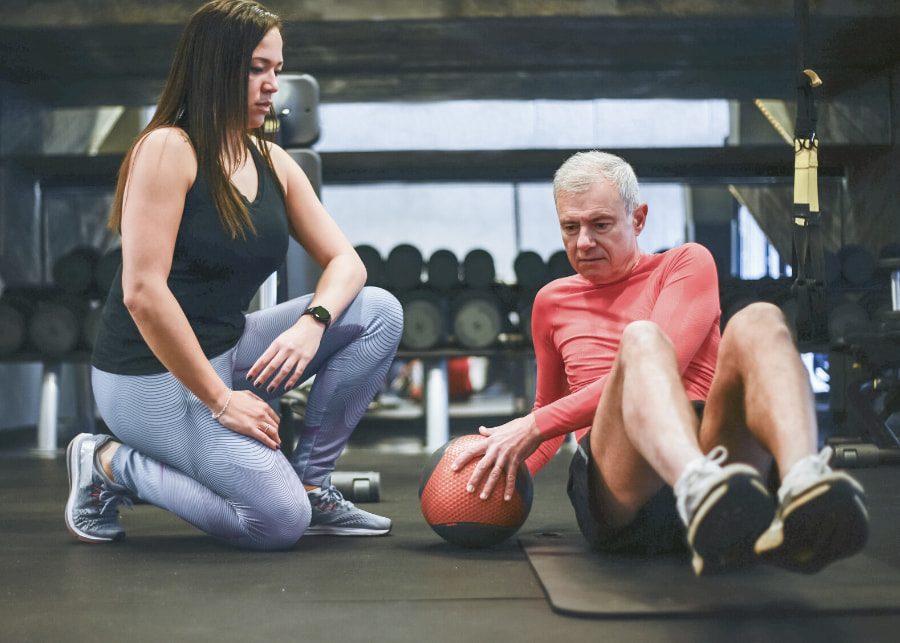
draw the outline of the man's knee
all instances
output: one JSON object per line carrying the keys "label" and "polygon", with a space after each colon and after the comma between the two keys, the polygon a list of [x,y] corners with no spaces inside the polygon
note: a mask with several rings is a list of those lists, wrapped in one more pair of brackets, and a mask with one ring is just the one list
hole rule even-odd
{"label": "man's knee", "polygon": [[757,302],[747,306],[736,313],[729,321],[725,330],[725,337],[733,341],[736,338],[746,342],[753,347],[759,347],[763,346],[762,342],[769,341],[775,337],[781,336],[786,339],[790,339],[791,335],[784,316],[781,310],[773,304],[764,302]]}
{"label": "man's knee", "polygon": [[643,358],[650,356],[658,356],[674,350],[672,344],[665,334],[657,324],[648,320],[639,320],[630,323],[626,326],[622,334],[619,351],[624,359],[628,359],[632,356]]}

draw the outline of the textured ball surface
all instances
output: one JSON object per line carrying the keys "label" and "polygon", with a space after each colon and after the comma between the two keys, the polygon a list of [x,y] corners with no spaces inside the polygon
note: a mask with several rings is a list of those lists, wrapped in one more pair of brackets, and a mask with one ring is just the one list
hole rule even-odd
{"label": "textured ball surface", "polygon": [[455,459],[475,441],[485,440],[481,435],[466,435],[450,441],[435,452],[424,469],[419,490],[421,509],[426,521],[437,534],[449,542],[465,547],[485,547],[502,542],[514,534],[525,521],[531,508],[533,493],[531,477],[523,462],[519,468],[513,497],[508,501],[503,500],[503,488],[499,482],[488,499],[482,501],[478,493],[466,493],[466,485],[480,458],[473,458],[459,472],[453,472],[450,467]]}

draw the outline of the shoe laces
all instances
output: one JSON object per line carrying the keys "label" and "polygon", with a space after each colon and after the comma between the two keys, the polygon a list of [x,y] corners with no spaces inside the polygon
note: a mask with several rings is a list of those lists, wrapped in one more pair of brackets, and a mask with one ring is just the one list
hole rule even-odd
{"label": "shoe laces", "polygon": [[314,494],[315,503],[313,503],[317,509],[327,511],[332,511],[337,508],[347,505],[351,505],[350,501],[345,500],[340,491],[333,485],[322,486],[320,490]]}
{"label": "shoe laces", "polygon": [[817,454],[811,454],[797,461],[791,468],[783,480],[778,491],[779,501],[783,503],[788,494],[804,490],[817,479],[831,472],[832,470],[829,463],[833,453],[832,447],[826,446]]}
{"label": "shoe laces", "polygon": [[675,484],[674,490],[677,501],[677,509],[686,526],[690,524],[690,520],[697,506],[709,490],[701,481],[711,475],[721,471],[721,464],[725,462],[728,456],[727,449],[723,446],[717,446],[703,456],[690,461]]}
{"label": "shoe laces", "polygon": [[100,484],[95,483],[92,488],[91,495],[94,499],[98,507],[98,516],[104,519],[116,518],[119,504],[124,504],[130,508],[133,508],[133,501],[129,497],[120,495],[105,488]]}

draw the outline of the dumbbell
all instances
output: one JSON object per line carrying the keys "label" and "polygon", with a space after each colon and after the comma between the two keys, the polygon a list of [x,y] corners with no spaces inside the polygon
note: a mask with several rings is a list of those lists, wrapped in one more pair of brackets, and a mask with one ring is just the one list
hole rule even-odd
{"label": "dumbbell", "polygon": [[845,281],[853,287],[863,287],[871,282],[876,270],[876,258],[862,246],[855,244],[850,244],[841,248],[838,254],[841,266],[841,273]]}
{"label": "dumbbell", "polygon": [[865,327],[870,321],[869,316],[865,308],[858,302],[851,299],[846,299],[837,303],[831,309],[828,313],[828,330],[829,338],[833,341],[841,340],[848,332]]}
{"label": "dumbbell", "polygon": [[421,251],[409,244],[400,244],[391,249],[385,264],[385,273],[387,285],[393,292],[411,290],[420,286],[424,262]]}
{"label": "dumbbell", "polygon": [[102,294],[108,293],[122,262],[122,252],[121,247],[117,247],[103,254],[96,263],[94,270],[94,278],[98,291]]}
{"label": "dumbbell", "polygon": [[463,280],[466,285],[475,288],[486,288],[495,281],[496,275],[494,262],[492,257],[486,250],[480,249],[474,249],[465,256],[463,263]]}
{"label": "dumbbell", "polygon": [[85,246],[76,248],[59,257],[52,266],[53,281],[62,291],[75,295],[85,295],[95,288],[95,270],[101,255],[95,248]]}
{"label": "dumbbell", "polygon": [[856,468],[875,467],[882,464],[889,464],[893,465],[900,464],[900,449],[894,448],[883,448],[871,443],[847,441],[828,441],[834,452],[828,464],[836,468]]}
{"label": "dumbbell", "polygon": [[503,317],[501,311],[501,306],[495,294],[489,290],[483,289],[469,289],[461,292],[453,301],[451,306],[452,325],[453,333],[461,346],[471,349],[484,349],[494,344],[503,330]]}
{"label": "dumbbell", "polygon": [[403,347],[410,350],[430,350],[445,342],[448,331],[446,304],[442,297],[433,291],[418,289],[400,294],[399,299],[403,308],[404,320],[403,332],[400,342]]}
{"label": "dumbbell", "polygon": [[429,287],[439,291],[448,291],[458,287],[460,283],[460,268],[459,261],[455,254],[451,251],[446,249],[439,249],[432,254],[427,263],[427,283]]}
{"label": "dumbbell", "polygon": [[532,345],[533,341],[532,328],[532,308],[533,300],[531,301],[521,301],[519,309],[520,329],[527,343]]}
{"label": "dumbbell", "polygon": [[346,499],[355,503],[380,502],[380,486],[381,482],[380,473],[375,471],[334,471],[331,475],[331,482]]}
{"label": "dumbbell", "polygon": [[384,288],[387,284],[385,269],[385,262],[378,250],[371,246],[363,244],[355,247],[355,249],[367,271],[367,276],[366,285],[373,286]]}
{"label": "dumbbell", "polygon": [[537,290],[544,286],[550,279],[549,271],[547,266],[539,254],[533,251],[521,251],[516,257],[514,264],[514,270],[519,287],[526,290]]}
{"label": "dumbbell", "polygon": [[23,303],[10,296],[5,296],[0,301],[0,358],[15,354],[24,345],[27,335],[27,308]]}
{"label": "dumbbell", "polygon": [[548,259],[547,264],[549,275],[549,279],[552,280],[574,275],[576,271],[572,268],[565,250],[557,250]]}
{"label": "dumbbell", "polygon": [[38,301],[28,319],[28,336],[32,344],[39,352],[50,357],[58,357],[75,349],[81,339],[82,320],[86,311],[87,302],[66,296],[57,296]]}

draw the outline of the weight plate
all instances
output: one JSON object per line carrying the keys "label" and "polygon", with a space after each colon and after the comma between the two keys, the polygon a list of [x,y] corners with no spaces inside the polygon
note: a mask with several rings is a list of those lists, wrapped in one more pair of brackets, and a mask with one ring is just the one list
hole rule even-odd
{"label": "weight plate", "polygon": [[29,322],[29,337],[36,348],[42,353],[52,356],[57,356],[68,352],[74,349],[78,342],[80,331],[78,320],[74,313],[65,306],[50,302],[40,302]]}
{"label": "weight plate", "polygon": [[492,345],[496,340],[501,330],[501,317],[496,305],[490,301],[478,298],[473,298],[459,305],[453,321],[454,331],[460,344],[467,348],[480,349]]}
{"label": "weight plate", "polygon": [[0,356],[6,356],[14,353],[23,345],[25,338],[25,322],[23,317],[20,312],[11,306],[0,302]]}
{"label": "weight plate", "polygon": [[440,308],[434,302],[423,299],[413,299],[404,303],[404,328],[401,341],[404,347],[413,350],[426,350],[434,347],[439,344],[445,333],[445,323]]}

